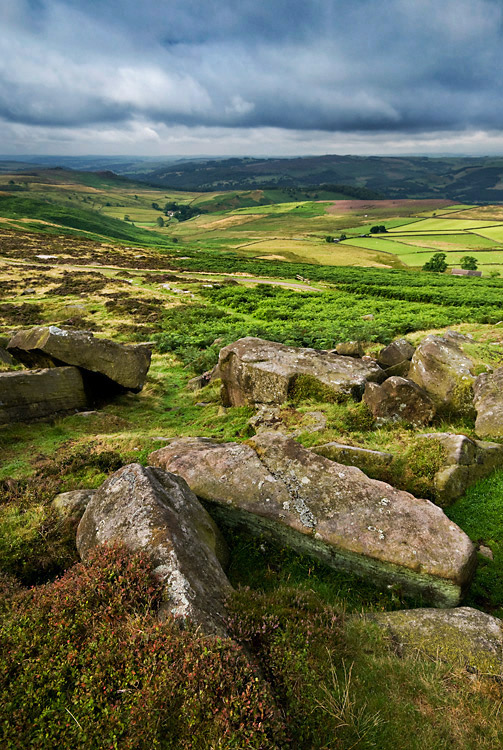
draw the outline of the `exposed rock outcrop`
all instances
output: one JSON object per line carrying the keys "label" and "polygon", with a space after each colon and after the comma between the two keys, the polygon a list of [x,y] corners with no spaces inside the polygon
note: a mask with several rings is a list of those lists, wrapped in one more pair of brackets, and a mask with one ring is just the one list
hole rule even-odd
{"label": "exposed rock outcrop", "polygon": [[390,422],[402,422],[414,425],[423,425],[429,423],[435,415],[435,407],[433,401],[425,391],[413,381],[399,376],[392,376],[381,385],[374,383],[366,383],[363,400],[373,414],[378,424]]}
{"label": "exposed rock outcrop", "polygon": [[472,361],[451,338],[429,335],[421,342],[412,359],[408,377],[415,382],[427,392],[434,402],[438,411],[460,413],[472,413],[473,386],[475,379]]}
{"label": "exposed rock outcrop", "polygon": [[342,397],[352,396],[360,400],[366,381],[380,381],[384,379],[384,373],[374,360],[365,361],[360,359],[319,352],[314,350],[291,347],[257,338],[247,337],[234,342],[220,351],[219,364],[219,372],[222,382],[222,399],[225,406],[234,406],[264,404],[280,404],[286,401],[292,393],[297,378],[305,377],[334,396]]}
{"label": "exposed rock outcrop", "polygon": [[53,369],[24,370],[0,373],[0,425],[15,422],[30,422],[34,420],[50,418],[63,415],[77,410],[86,408],[87,400],[81,373],[76,367],[62,367]]}
{"label": "exposed rock outcrop", "polygon": [[477,414],[475,426],[477,434],[482,437],[503,437],[503,368],[500,368],[491,373],[483,373],[476,379],[474,387],[474,404]]}
{"label": "exposed rock outcrop", "polygon": [[495,443],[476,440],[472,440],[466,436],[450,433],[427,433],[417,437],[421,440],[436,440],[443,446],[445,453],[445,464],[435,475],[434,482],[436,497],[439,504],[444,506],[448,505],[463,495],[470,484],[488,475],[496,469],[503,467],[503,445]]}
{"label": "exposed rock outcrop", "polygon": [[148,345],[123,345],[111,340],[95,338],[92,333],[66,330],[53,326],[41,326],[27,330],[22,330],[15,334],[8,344],[8,350],[14,357],[28,366],[43,367],[52,367],[64,365],[72,365],[82,369],[86,378],[89,373],[94,373],[107,379],[108,383],[119,387],[137,392],[142,389],[150,365],[151,349]]}
{"label": "exposed rock outcrop", "polygon": [[439,507],[426,500],[417,499],[382,482],[370,479],[357,468],[345,466],[315,454],[294,441],[274,432],[263,432],[244,444],[228,443],[220,444],[196,438],[180,439],[150,455],[153,464],[183,476],[193,491],[208,503],[207,507],[218,521],[229,526],[242,525],[251,532],[268,536],[300,552],[314,556],[327,564],[389,585],[394,584],[440,606],[453,606],[459,602],[462,588],[469,582],[476,563],[475,547],[467,536],[447,518]]}
{"label": "exposed rock outcrop", "polygon": [[391,636],[395,646],[406,651],[418,650],[429,655],[435,659],[439,658],[447,662],[487,675],[503,677],[503,633],[501,620],[475,609],[468,607],[445,609],[424,609],[406,610],[366,615],[366,619],[371,619],[387,630]]}
{"label": "exposed rock outcrop", "polygon": [[145,468],[138,464],[132,464],[122,468],[105,481],[90,501],[79,525],[77,535],[77,548],[83,560],[95,547],[105,543],[122,542],[131,550],[143,550],[148,553],[154,567],[154,574],[164,584],[165,598],[160,611],[161,616],[171,615],[199,624],[205,633],[225,635],[224,617],[225,613],[224,601],[231,588],[218,559],[224,560],[225,544],[215,524],[182,478],[153,467]]}
{"label": "exposed rock outcrop", "polygon": [[336,354],[344,356],[354,357],[361,358],[364,354],[364,350],[363,343],[359,341],[345,341],[337,344],[335,348]]}

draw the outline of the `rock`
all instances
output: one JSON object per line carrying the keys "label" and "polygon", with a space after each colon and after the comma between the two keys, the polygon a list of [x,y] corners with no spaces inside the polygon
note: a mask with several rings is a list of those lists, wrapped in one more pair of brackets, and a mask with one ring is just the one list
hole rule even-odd
{"label": "rock", "polygon": [[476,417],[475,428],[478,435],[482,437],[503,437],[503,366],[491,373],[483,373],[476,379],[474,387],[474,404],[477,415]]}
{"label": "rock", "polygon": [[393,454],[385,452],[347,445],[334,442],[330,442],[325,444],[316,446],[311,449],[314,452],[329,459],[348,466],[356,466],[365,472],[378,467],[388,466],[393,461]]}
{"label": "rock", "polygon": [[460,332],[449,329],[444,333],[444,337],[451,341],[458,344],[468,343],[474,343],[473,335],[469,334],[461,334]]}
{"label": "rock", "polygon": [[379,352],[377,359],[378,364],[384,369],[386,369],[394,367],[412,359],[415,349],[407,340],[402,338],[394,341]]}
{"label": "rock", "polygon": [[0,363],[6,365],[13,366],[14,364],[14,359],[8,351],[4,348],[0,346]]}
{"label": "rock", "polygon": [[484,441],[472,440],[466,436],[450,433],[427,433],[418,436],[418,440],[436,440],[443,446],[445,453],[445,459],[444,466],[435,474],[434,483],[437,502],[445,507],[463,495],[469,486],[476,481],[488,475],[497,468],[503,467],[503,445]]}
{"label": "rock", "polygon": [[8,349],[14,356],[28,366],[52,367],[63,365],[75,365],[84,371],[86,382],[92,382],[89,373],[95,373],[106,377],[109,383],[136,392],[142,389],[150,365],[151,351],[147,345],[123,345],[110,340],[95,338],[92,333],[66,330],[53,326],[47,327],[42,326],[20,331],[9,342]]}
{"label": "rock", "polygon": [[374,320],[375,316],[372,314],[367,314],[362,316],[362,320],[371,321],[369,320]]}
{"label": "rock", "polygon": [[424,390],[411,380],[397,376],[391,376],[381,385],[374,383],[367,383],[364,391],[363,400],[373,414],[378,424],[401,421],[409,424],[418,425],[426,424],[432,420],[435,414],[435,407],[433,401]]}
{"label": "rock", "polygon": [[202,374],[190,379],[187,383],[187,389],[190,391],[196,391],[201,389],[205,387],[209,382],[206,378],[204,374]]}
{"label": "rock", "polygon": [[149,455],[153,464],[183,476],[196,495],[204,500],[217,521],[229,527],[242,526],[251,533],[263,535],[304,554],[310,555],[336,569],[343,569],[386,585],[397,585],[409,593],[422,595],[424,599],[440,606],[453,606],[459,602],[462,589],[468,584],[476,564],[475,548],[467,536],[445,516],[442,510],[428,500],[418,499],[383,482],[370,479],[357,468],[345,466],[313,453],[277,432],[262,432],[244,444],[228,443],[219,444],[195,438],[181,439]]}
{"label": "rock", "polygon": [[319,388],[325,389],[329,395],[336,397],[345,397],[352,396],[359,399],[368,380],[381,381],[384,377],[384,373],[374,360],[366,363],[359,359],[331,354],[323,354],[314,350],[290,347],[277,343],[247,336],[220,350],[219,371],[222,382],[222,398],[224,405],[240,406],[250,404],[281,404],[289,398],[299,377],[305,376]]}
{"label": "rock", "polygon": [[480,544],[478,548],[478,550],[479,554],[485,558],[490,560],[494,560],[494,555],[492,550],[489,546],[481,544]]}
{"label": "rock", "polygon": [[364,355],[364,350],[362,342],[358,341],[348,341],[346,342],[342,342],[336,345],[335,352],[340,355],[345,356],[360,358]]}
{"label": "rock", "polygon": [[265,429],[269,430],[274,429],[283,425],[280,414],[280,407],[273,407],[265,405],[259,405],[256,412],[248,421],[248,425],[256,432]]}
{"label": "rock", "polygon": [[487,675],[501,677],[503,668],[503,634],[501,620],[475,609],[468,607],[446,609],[415,609],[365,615],[365,619],[369,619],[386,629],[393,639],[394,644],[405,651],[421,651],[435,658]]}
{"label": "rock", "polygon": [[77,533],[77,549],[84,560],[95,547],[106,543],[121,542],[131,550],[143,550],[148,554],[154,567],[154,574],[164,585],[164,600],[161,606],[160,617],[171,615],[197,623],[206,634],[226,635],[224,620],[225,610],[224,599],[231,589],[217,556],[223,559],[225,545],[216,526],[182,478],[151,467],[145,468],[138,464],[132,464],[122,468],[106,480],[90,501],[79,525]]}
{"label": "rock", "polygon": [[429,334],[421,343],[414,354],[409,372],[409,378],[415,382],[425,390],[433,400],[438,411],[453,413],[472,413],[473,384],[475,380],[472,360],[464,354],[457,344],[450,339]]}
{"label": "rock", "polygon": [[74,367],[62,367],[55,369],[25,370],[0,373],[0,425],[16,422],[29,422],[40,419],[51,418],[86,407],[87,401],[83,380],[80,371]]}
{"label": "rock", "polygon": [[96,490],[86,489],[81,489],[58,494],[53,501],[53,506],[61,517],[75,523],[79,522]]}

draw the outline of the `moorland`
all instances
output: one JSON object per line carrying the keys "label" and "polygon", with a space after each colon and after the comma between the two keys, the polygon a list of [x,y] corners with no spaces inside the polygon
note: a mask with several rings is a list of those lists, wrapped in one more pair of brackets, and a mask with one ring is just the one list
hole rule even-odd
{"label": "moorland", "polygon": [[[344,180],[327,180],[315,187],[284,186],[189,192],[137,182],[116,175],[36,167],[0,174],[0,319],[3,342],[20,329],[43,325],[86,331],[124,343],[152,341],[152,362],[146,384],[139,394],[122,394],[102,408],[42,422],[9,424],[0,428],[2,463],[0,470],[0,644],[0,738],[8,748],[233,748],[493,748],[501,745],[501,678],[419,649],[408,652],[360,614],[402,610],[426,604],[400,589],[378,586],[266,541],[236,534],[226,536],[230,557],[227,573],[234,590],[229,606],[229,639],[210,638],[189,625],[183,631],[171,620],[159,624],[155,614],[160,592],[146,558],[119,548],[106,549],[82,564],[75,548],[75,524],[58,516],[52,501],[59,492],[96,487],[126,463],[147,464],[150,453],[174,437],[196,436],[242,443],[254,435],[252,406],[223,406],[217,379],[194,392],[188,382],[215,365],[222,347],[246,335],[326,351],[347,340],[359,340],[370,356],[400,336],[416,346],[427,335],[453,329],[472,338],[466,348],[479,373],[502,366],[503,235],[503,208],[442,197],[381,199],[344,192]],[[422,448],[415,429],[399,422],[378,426],[363,402],[327,400],[326,393],[306,390],[281,406],[278,417],[284,430],[308,449],[332,441],[395,454],[391,475],[374,475],[418,496],[435,500],[435,456]],[[476,543],[491,548],[491,557],[480,555],[477,572],[461,603],[500,618],[503,612],[503,469],[475,483],[444,512]],[[419,270],[439,250],[452,269],[467,253],[477,259],[482,278],[458,278]],[[439,415],[427,429],[477,437],[472,413]],[[313,413],[322,414],[321,429],[312,429]],[[0,364],[2,371],[22,368],[11,362]],[[371,233],[374,224],[386,227],[384,233]]]}

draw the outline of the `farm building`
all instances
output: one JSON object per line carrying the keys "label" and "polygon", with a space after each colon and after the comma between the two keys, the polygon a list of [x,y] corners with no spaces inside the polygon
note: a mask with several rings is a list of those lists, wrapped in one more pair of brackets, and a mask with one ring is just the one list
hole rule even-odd
{"label": "farm building", "polygon": [[452,269],[451,272],[452,275],[468,276],[472,276],[481,277],[483,272],[475,270],[456,269]]}

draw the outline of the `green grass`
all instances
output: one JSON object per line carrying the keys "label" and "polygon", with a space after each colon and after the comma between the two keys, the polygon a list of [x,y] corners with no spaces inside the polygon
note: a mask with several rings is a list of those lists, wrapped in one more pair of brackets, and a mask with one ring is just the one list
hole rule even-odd
{"label": "green grass", "polygon": [[468,603],[480,608],[488,608],[499,617],[503,617],[503,469],[480,481],[468,489],[465,495],[446,511],[450,518],[462,528],[474,540],[489,546],[493,553],[494,561],[480,556],[478,569],[468,597]]}

